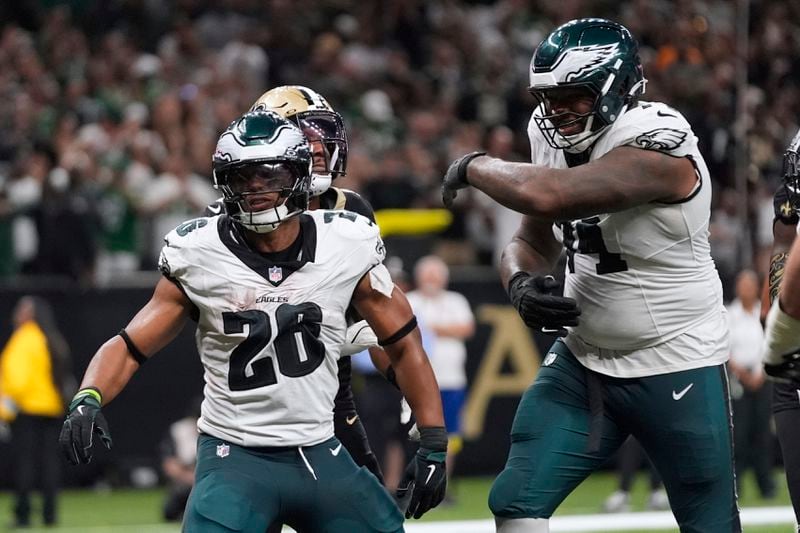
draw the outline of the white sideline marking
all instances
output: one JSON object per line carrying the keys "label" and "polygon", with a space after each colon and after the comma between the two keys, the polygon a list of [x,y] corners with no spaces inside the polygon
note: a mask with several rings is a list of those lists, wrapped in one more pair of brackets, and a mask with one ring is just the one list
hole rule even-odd
{"label": "white sideline marking", "polygon": [[[670,511],[650,512],[557,516],[550,520],[551,533],[580,533],[605,531],[660,530],[678,527]],[[404,526],[407,533],[494,533],[494,519],[481,519],[483,520],[447,521],[420,523],[407,521]],[[794,524],[794,513],[789,505],[779,507],[754,507],[741,509],[741,519],[743,526]],[[151,524],[153,525],[103,526],[57,528],[58,533],[178,533],[181,526],[169,524]],[[43,529],[34,528],[26,530],[30,533],[53,533],[53,528]],[[292,529],[284,527],[284,532],[289,533]]]}
{"label": "white sideline marking", "polygon": [[[552,533],[648,530],[661,530],[669,528],[677,528],[677,524],[671,512],[646,512],[560,516],[550,519],[550,529]],[[405,527],[407,533],[494,533],[494,520],[483,520],[435,522],[423,523],[411,523],[407,521]],[[781,507],[754,507],[741,509],[741,519],[743,526],[775,524],[794,524],[794,513],[790,505]]]}

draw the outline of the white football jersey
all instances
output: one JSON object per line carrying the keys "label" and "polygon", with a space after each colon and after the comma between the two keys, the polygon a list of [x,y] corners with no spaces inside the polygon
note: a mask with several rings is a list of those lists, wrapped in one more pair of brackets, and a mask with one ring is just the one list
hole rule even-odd
{"label": "white football jersey", "polygon": [[385,251],[377,226],[366,218],[351,212],[318,210],[301,214],[302,245],[296,261],[272,264],[266,257],[251,250],[244,242],[238,226],[226,215],[192,220],[181,225],[166,236],[159,263],[163,274],[177,282],[199,311],[196,343],[204,368],[204,400],[198,426],[202,432],[244,446],[306,446],[325,441],[333,435],[332,413],[335,394],[339,387],[337,362],[346,331],[345,313],[358,281],[384,259]]}
{"label": "white football jersey", "polygon": [[[685,200],[673,203],[649,203],[623,211],[553,224],[555,236],[564,244],[568,257],[565,280],[565,295],[575,298],[582,311],[578,326],[571,329],[565,342],[585,366],[605,374],[623,377],[651,375],[719,364],[727,359],[728,336],[720,280],[710,253],[708,225],[712,190],[709,174],[690,125],[679,112],[662,103],[643,102],[620,116],[596,143],[591,153],[590,161],[598,159],[618,146],[629,146],[691,159],[698,177],[697,187]],[[533,164],[555,168],[568,168],[563,152],[549,146],[532,120],[529,125]]]}

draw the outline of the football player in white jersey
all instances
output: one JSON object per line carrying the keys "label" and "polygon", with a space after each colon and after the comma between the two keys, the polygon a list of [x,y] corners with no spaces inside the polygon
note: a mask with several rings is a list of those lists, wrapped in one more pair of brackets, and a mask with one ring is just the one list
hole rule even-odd
{"label": "football player in white jersey", "polygon": [[[296,85],[274,87],[261,95],[248,111],[268,110],[276,113],[296,124],[303,132],[310,143],[313,159],[310,189],[309,209],[334,209],[351,211],[364,216],[375,222],[374,212],[368,202],[356,192],[333,186],[336,180],[345,175],[349,145],[343,119],[322,95],[307,87]],[[351,308],[348,313],[348,322],[354,322],[348,329],[349,334],[338,361],[339,385],[334,404],[334,427],[336,437],[340,440],[359,466],[365,466],[383,482],[382,473],[377,459],[370,447],[364,427],[356,410],[352,388],[351,354],[367,349],[383,358],[387,356],[374,344],[378,341],[369,327],[356,314]],[[205,216],[219,214],[224,208],[224,198],[206,208]],[[280,531],[279,525],[273,531]]]}
{"label": "football player in white jersey", "polygon": [[[797,523],[800,524],[800,443],[800,333],[800,235],[800,147],[800,131],[798,131],[784,154],[783,182],[774,195],[773,243],[768,281],[762,304],[762,319],[767,323],[765,356],[765,372],[776,381],[773,390],[773,411],[778,439],[780,443],[789,491]],[[779,298],[779,305],[774,301]]]}
{"label": "football player in white jersey", "polygon": [[[504,252],[500,274],[513,303],[528,326],[562,337],[553,344],[535,381],[520,402],[511,432],[511,447],[506,466],[493,485],[489,500],[500,533],[547,532],[549,517],[568,494],[616,451],[630,433],[641,442],[663,479],[673,512],[682,532],[740,532],[732,463],[731,425],[725,362],[728,356],[728,334],[720,281],[709,252],[708,227],[712,183],[690,126],[679,112],[664,104],[638,100],[646,87],[636,42],[625,27],[604,19],[579,19],[558,27],[539,44],[531,61],[530,92],[539,100],[529,124],[532,164],[506,162],[473,152],[453,162],[443,181],[443,199],[449,206],[460,187],[475,186],[502,204],[525,215],[517,233]],[[564,296],[556,295],[558,285],[550,275],[562,248],[567,255]]]}
{"label": "football player in white jersey", "polygon": [[357,466],[333,434],[332,408],[338,385],[336,364],[346,332],[345,311],[351,303],[371,326],[392,361],[400,387],[423,427],[420,449],[414,458],[415,480],[408,512],[418,518],[444,497],[446,440],[439,390],[421,344],[415,320],[403,293],[396,289],[382,263],[385,251],[376,225],[353,212],[320,210],[307,212],[312,162],[309,143],[298,127],[273,112],[257,111],[240,116],[220,137],[214,157],[214,182],[225,198],[225,214],[187,221],[167,235],[159,264],[163,275],[152,298],[120,333],[101,346],[90,363],[61,431],[60,444],[70,463],[88,463],[95,434],[109,448],[112,440],[100,408],[122,390],[140,365],[178,334],[189,317],[197,320],[196,342],[206,374],[201,418],[196,483],[184,517],[184,532],[261,532],[278,520],[302,532],[402,531],[402,514],[375,476]]}

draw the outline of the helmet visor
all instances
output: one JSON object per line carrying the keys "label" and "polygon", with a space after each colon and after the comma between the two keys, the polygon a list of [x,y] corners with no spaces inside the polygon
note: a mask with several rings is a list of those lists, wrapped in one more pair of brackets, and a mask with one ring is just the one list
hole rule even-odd
{"label": "helmet visor", "polygon": [[[334,177],[345,174],[348,145],[343,123],[339,115],[328,112],[310,112],[304,113],[298,124],[312,145],[314,153],[314,172],[329,173]],[[314,147],[317,142],[321,150]],[[324,158],[324,162],[317,159]]]}
{"label": "helmet visor", "polygon": [[283,163],[265,163],[263,164],[253,164],[231,169],[228,175],[228,192],[226,200],[238,202],[243,211],[258,211],[278,205],[285,198],[291,195],[297,180],[291,168]]}

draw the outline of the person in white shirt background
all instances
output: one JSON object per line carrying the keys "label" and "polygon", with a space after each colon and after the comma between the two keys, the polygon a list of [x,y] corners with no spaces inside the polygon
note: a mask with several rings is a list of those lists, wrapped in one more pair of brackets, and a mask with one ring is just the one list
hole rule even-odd
{"label": "person in white shirt background", "polygon": [[416,263],[414,271],[415,290],[406,294],[411,306],[419,320],[434,337],[433,346],[427,353],[441,392],[446,427],[449,437],[447,463],[448,477],[452,474],[456,457],[463,446],[461,434],[461,412],[466,398],[467,380],[465,368],[467,353],[465,341],[473,335],[475,330],[474,317],[467,299],[459,293],[446,290],[449,280],[449,269],[443,260],[435,256],[425,256]]}
{"label": "person in white shirt background", "polygon": [[757,274],[751,270],[743,270],[736,278],[736,297],[727,308],[730,332],[730,359],[728,363],[734,425],[734,444],[736,479],[740,494],[743,476],[749,467],[753,468],[762,497],[771,499],[775,494],[775,483],[772,476],[773,450],[774,445],[771,427],[771,384],[766,380],[761,363],[761,348],[764,337],[763,329],[760,319],[759,282]]}

